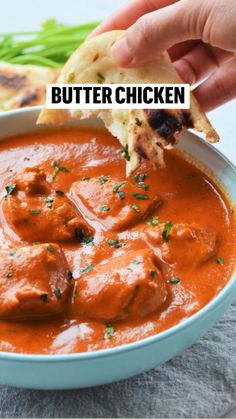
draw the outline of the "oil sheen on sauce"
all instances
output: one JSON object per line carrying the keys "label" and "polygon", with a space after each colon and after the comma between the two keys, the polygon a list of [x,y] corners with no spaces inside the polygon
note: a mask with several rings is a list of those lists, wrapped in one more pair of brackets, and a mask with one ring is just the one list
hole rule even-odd
{"label": "oil sheen on sauce", "polygon": [[[166,168],[154,170],[145,162],[139,172],[148,173],[146,182],[149,186],[149,190],[157,192],[163,202],[150,216],[158,216],[161,222],[173,221],[173,225],[177,223],[197,223],[202,226],[206,226],[216,231],[219,243],[217,253],[207,261],[197,266],[193,266],[186,271],[179,266],[176,275],[180,279],[180,283],[170,283],[166,277],[169,298],[159,311],[144,318],[118,321],[113,324],[115,332],[110,338],[105,336],[106,324],[102,321],[81,318],[77,315],[72,302],[58,318],[48,319],[36,318],[32,321],[0,321],[0,350],[9,352],[54,354],[92,351],[124,344],[138,340],[165,330],[187,318],[207,304],[225,285],[229,279],[235,264],[235,224],[233,211],[225,195],[210,178],[174,151],[169,151],[165,154]],[[58,159],[70,172],[59,172],[52,186],[63,191],[69,196],[72,183],[87,177],[106,176],[118,178],[125,181],[125,161],[121,154],[119,142],[104,130],[85,129],[63,129],[52,131],[27,134],[8,139],[0,142],[0,180],[2,196],[6,185],[12,183],[12,179],[26,167],[39,167],[49,176],[53,170],[52,163]],[[98,229],[95,235],[94,246],[75,244],[62,245],[74,276],[79,282],[82,269],[90,264],[95,265],[126,254],[130,250],[138,250],[144,246],[140,235],[147,226],[147,218],[119,233]],[[0,247],[4,249],[20,246],[6,231],[1,220],[0,231]],[[108,238],[122,239],[124,246],[117,248],[107,245]],[[223,260],[224,264],[216,263],[219,257]],[[35,234],[32,230],[32,243]]]}

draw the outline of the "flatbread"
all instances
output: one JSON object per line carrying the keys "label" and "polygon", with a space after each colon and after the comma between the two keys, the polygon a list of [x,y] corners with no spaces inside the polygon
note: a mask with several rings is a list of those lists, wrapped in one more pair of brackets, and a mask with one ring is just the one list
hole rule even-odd
{"label": "flatbread", "polygon": [[[58,125],[70,120],[87,118],[92,116],[99,117],[103,120],[107,128],[120,142],[125,149],[127,161],[127,175],[135,170],[139,165],[142,159],[149,159],[155,167],[164,167],[163,149],[173,147],[179,140],[181,131],[191,128],[205,132],[207,142],[217,142],[219,138],[206,116],[201,110],[192,93],[191,95],[191,110],[74,110],[44,109],[39,116],[38,123]],[[112,31],[101,34],[87,41],[78,48],[65,65],[56,83],[86,83],[90,84],[101,82],[122,84],[127,83],[182,83],[170,60],[167,51],[151,62],[137,68],[119,68],[111,56],[111,47],[124,33],[124,31]]]}
{"label": "flatbread", "polygon": [[44,104],[45,100],[46,88],[46,83],[54,83],[59,74],[59,70],[50,68],[31,65],[19,65],[0,62],[0,111],[4,111],[29,106]]}

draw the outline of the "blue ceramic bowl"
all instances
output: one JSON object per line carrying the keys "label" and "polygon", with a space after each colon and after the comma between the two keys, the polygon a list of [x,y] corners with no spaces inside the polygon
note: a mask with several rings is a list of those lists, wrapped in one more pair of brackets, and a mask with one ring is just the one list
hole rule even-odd
{"label": "blue ceramic bowl", "polygon": [[[201,336],[209,330],[236,297],[236,274],[234,273],[226,286],[211,302],[198,312],[186,320],[171,328],[158,334],[133,343],[111,349],[97,351],[95,352],[63,355],[26,355],[0,352],[0,384],[29,388],[46,389],[67,389],[87,387],[108,383],[130,377],[150,369],[167,361],[192,344]],[[183,138],[179,147],[199,161],[219,180],[228,193],[232,202],[236,204],[236,168],[220,153],[213,147],[207,144],[193,134],[187,133]],[[35,125],[36,120],[39,112],[39,108],[29,108],[29,109],[13,111],[5,113],[0,116],[0,139],[23,132],[37,131],[41,128]],[[81,122],[79,125],[100,126],[96,120]]]}

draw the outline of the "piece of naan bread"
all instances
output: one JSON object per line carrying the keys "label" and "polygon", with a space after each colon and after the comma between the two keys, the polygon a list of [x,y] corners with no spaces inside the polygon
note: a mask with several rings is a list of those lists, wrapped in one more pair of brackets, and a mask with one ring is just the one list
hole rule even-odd
{"label": "piece of naan bread", "polygon": [[55,82],[59,74],[59,70],[45,67],[30,65],[19,65],[0,62],[0,111],[5,111],[23,107],[44,104],[46,92],[46,84]]}
{"label": "piece of naan bread", "polygon": [[[194,128],[199,131],[204,131],[208,142],[216,142],[219,138],[206,116],[201,110],[194,96],[191,93],[191,110],[185,110],[77,110],[43,109],[38,119],[38,123],[58,125],[70,120],[87,118],[93,116],[101,118],[104,122],[106,127],[120,142],[124,148],[127,161],[127,175],[135,170],[139,165],[142,159],[149,159],[155,167],[164,167],[163,149],[172,147],[179,141],[180,133],[189,128]],[[149,84],[156,83],[183,83],[174,68],[167,52],[156,58],[151,62],[136,68],[119,68],[112,57],[111,52],[112,45],[123,35],[125,31],[112,31],[101,34],[87,41],[76,50],[65,65],[58,79],[57,83],[107,83],[128,84],[145,83]]]}

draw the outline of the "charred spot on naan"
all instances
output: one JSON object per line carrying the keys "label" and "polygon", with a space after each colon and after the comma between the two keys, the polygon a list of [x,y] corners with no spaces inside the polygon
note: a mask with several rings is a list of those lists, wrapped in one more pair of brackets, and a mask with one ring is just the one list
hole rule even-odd
{"label": "charred spot on naan", "polygon": [[178,143],[180,134],[184,129],[193,128],[193,123],[190,112],[186,111],[178,110],[144,110],[144,113],[147,119],[147,121],[154,133],[158,141],[156,142],[161,146],[166,147],[170,145],[173,146]]}
{"label": "charred spot on naan", "polygon": [[5,111],[18,108],[43,104],[45,99],[46,89],[46,84],[55,82],[59,73],[57,69],[42,67],[31,65],[19,65],[0,62],[0,111]]}
{"label": "charred spot on naan", "polygon": [[[177,144],[183,131],[192,128],[205,133],[207,141],[212,143],[218,141],[219,137],[206,116],[201,109],[192,92],[190,92],[190,110],[160,110],[122,109],[80,110],[68,109],[64,110],[56,109],[43,109],[37,123],[52,124],[58,124],[75,119],[84,119],[90,117],[98,117],[102,119],[106,127],[113,136],[117,137],[121,144],[127,151],[129,155],[126,164],[126,171],[127,175],[136,170],[142,159],[148,159],[154,167],[164,167],[163,149],[172,147]],[[113,58],[111,52],[112,45],[123,35],[125,31],[119,30],[104,33],[90,39],[80,46],[69,59],[58,78],[57,83],[71,83],[70,75],[73,74],[73,83],[86,84],[98,83],[98,75],[102,75],[106,83],[126,84],[155,83],[163,84],[168,83],[183,83],[171,62],[168,52],[163,53],[152,61],[139,67],[131,68],[119,68]]]}

